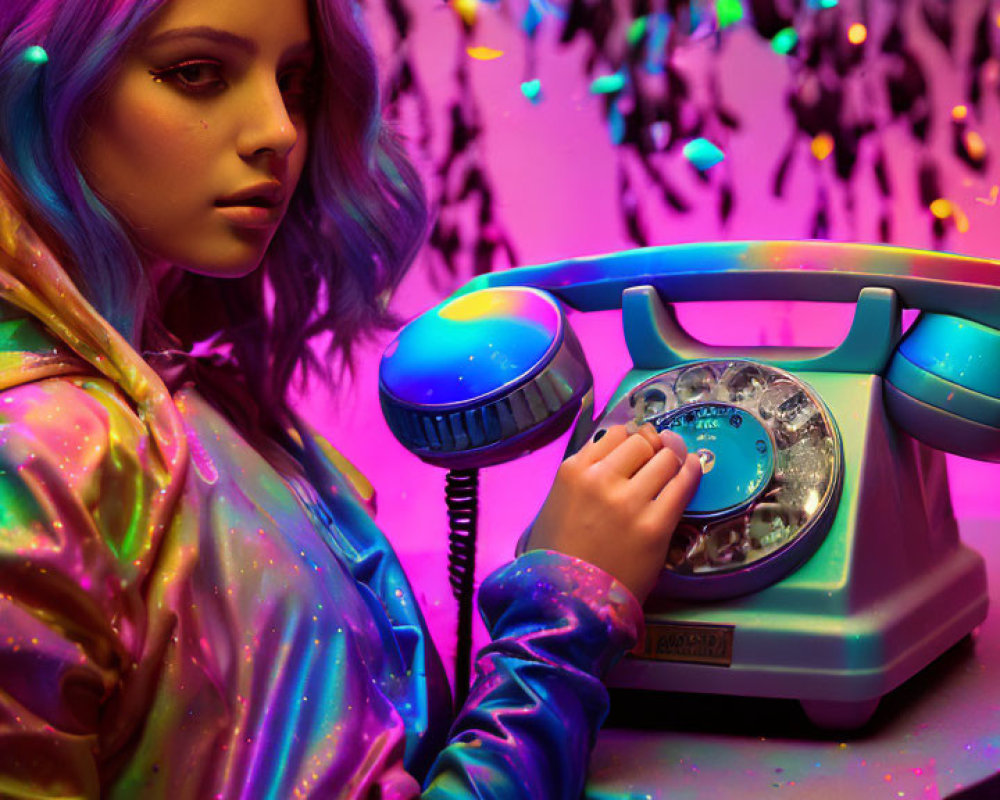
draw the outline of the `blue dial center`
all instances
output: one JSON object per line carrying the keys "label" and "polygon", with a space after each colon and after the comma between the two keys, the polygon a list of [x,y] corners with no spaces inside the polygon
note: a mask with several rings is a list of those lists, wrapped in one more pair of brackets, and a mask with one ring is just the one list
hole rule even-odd
{"label": "blue dial center", "polygon": [[662,417],[655,424],[658,430],[671,430],[681,436],[690,452],[697,453],[702,462],[703,473],[699,487],[687,508],[686,516],[697,517],[721,516],[747,505],[765,489],[773,475],[775,459],[773,441],[761,422],[745,409],[723,403],[703,403],[690,405]]}

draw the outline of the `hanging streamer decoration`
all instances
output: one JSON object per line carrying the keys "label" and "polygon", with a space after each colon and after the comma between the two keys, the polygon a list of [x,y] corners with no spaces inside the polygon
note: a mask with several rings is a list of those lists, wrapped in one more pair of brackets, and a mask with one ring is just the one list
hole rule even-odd
{"label": "hanging streamer decoration", "polygon": [[[915,150],[913,183],[935,247],[942,248],[950,231],[965,232],[969,221],[956,202],[942,196],[941,170],[960,169],[983,176],[991,156],[980,126],[985,96],[1000,85],[1000,7],[990,0],[976,5],[936,0],[632,0],[518,0],[448,0],[461,33],[453,69],[454,92],[446,114],[435,114],[422,87],[408,47],[411,11],[405,3],[433,0],[384,0],[397,36],[387,91],[390,110],[408,99],[418,107],[421,133],[418,145],[428,153],[437,116],[446,116],[449,133],[447,153],[437,159],[434,193],[436,221],[429,241],[452,279],[517,264],[517,252],[496,213],[496,190],[484,158],[483,117],[469,79],[469,62],[487,52],[475,42],[478,17],[485,10],[518,20],[525,43],[524,78],[520,88],[526,102],[544,102],[544,79],[535,66],[543,26],[557,26],[559,45],[584,42],[581,83],[600,106],[616,153],[618,202],[623,228],[637,246],[651,243],[637,186],[648,185],[670,213],[683,215],[704,202],[713,202],[720,235],[740,200],[726,153],[743,122],[723,97],[721,76],[726,45],[736,31],[749,32],[770,45],[764,56],[786,64],[787,130],[774,135],[784,143],[774,161],[771,194],[782,199],[794,170],[804,157],[811,164],[815,199],[809,229],[799,234],[828,239],[833,226],[859,237],[856,196],[861,185],[874,185],[878,200],[877,236],[884,242],[893,238],[896,183],[909,183],[892,174],[886,152],[887,135],[905,136]],[[961,75],[965,100],[951,110],[950,119],[936,119],[929,75],[931,69]],[[954,163],[944,163],[930,148],[936,126],[949,125]],[[956,30],[970,19],[970,7],[975,16],[971,43],[958,47]],[[684,49],[698,47],[709,55],[704,58],[678,58]],[[463,232],[461,221],[471,213],[475,220],[474,236]]]}

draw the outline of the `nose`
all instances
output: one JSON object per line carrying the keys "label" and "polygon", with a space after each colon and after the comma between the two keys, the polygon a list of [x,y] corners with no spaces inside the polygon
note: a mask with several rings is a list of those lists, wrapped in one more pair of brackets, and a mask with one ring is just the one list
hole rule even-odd
{"label": "nose", "polygon": [[249,91],[239,100],[244,122],[238,135],[237,147],[240,157],[249,160],[264,155],[272,155],[282,159],[287,157],[299,140],[299,132],[294,119],[290,115],[276,77],[263,75],[247,83]]}

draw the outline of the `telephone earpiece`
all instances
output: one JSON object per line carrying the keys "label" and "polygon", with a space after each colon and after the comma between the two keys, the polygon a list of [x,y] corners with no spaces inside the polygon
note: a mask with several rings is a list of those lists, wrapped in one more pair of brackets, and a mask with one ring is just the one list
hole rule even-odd
{"label": "telephone earpiece", "polygon": [[550,294],[523,286],[488,289],[449,299],[405,326],[384,352],[379,371],[380,403],[389,428],[403,446],[428,463],[448,469],[445,492],[449,523],[449,580],[459,605],[455,662],[455,705],[460,708],[468,691],[471,653],[472,598],[475,569],[479,468],[505,462],[551,442],[569,427],[581,407],[591,399],[592,377],[581,348],[558,302]]}
{"label": "telephone earpiece", "polygon": [[887,410],[895,423],[914,437],[937,449],[979,460],[1000,461],[1000,331],[984,324],[953,316],[924,312],[919,316],[898,346],[885,375],[884,391]]}
{"label": "telephone earpiece", "polygon": [[380,401],[388,426],[402,444],[426,462],[453,469],[484,467],[506,461],[549,443],[568,428],[590,392],[593,380],[579,343],[557,301],[549,293],[526,287],[503,287],[483,290],[450,299],[408,324],[384,352],[380,367]]}

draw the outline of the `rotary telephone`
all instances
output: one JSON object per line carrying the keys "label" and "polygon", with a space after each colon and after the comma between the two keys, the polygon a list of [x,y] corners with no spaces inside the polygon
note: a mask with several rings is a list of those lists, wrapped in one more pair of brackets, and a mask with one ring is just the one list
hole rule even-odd
{"label": "rotary telephone", "polygon": [[[610,686],[798,699],[811,720],[824,727],[855,728],[869,719],[881,698],[968,634],[987,616],[988,598],[984,560],[961,542],[951,508],[943,452],[1000,462],[1000,262],[912,249],[809,241],[754,241],[676,245],[628,251],[482,275],[404,328],[386,350],[380,368],[380,397],[387,424],[403,444],[422,459],[464,475],[535,449],[561,435],[577,418],[567,455],[611,425],[633,421],[675,430],[702,461],[703,479],[672,539],[660,579],[645,607],[647,636],[609,675]],[[844,340],[834,349],[708,346],[690,337],[677,322],[672,302],[781,299],[855,302],[854,319]],[[561,305],[584,311],[620,308],[631,365],[604,411],[591,418],[591,373]],[[902,307],[922,310],[904,336],[901,324]]]}

